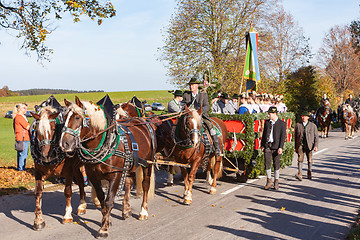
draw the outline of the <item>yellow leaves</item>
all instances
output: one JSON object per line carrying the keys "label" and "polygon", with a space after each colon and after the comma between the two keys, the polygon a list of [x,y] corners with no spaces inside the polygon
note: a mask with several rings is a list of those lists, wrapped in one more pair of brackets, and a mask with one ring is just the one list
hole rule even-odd
{"label": "yellow leaves", "polygon": [[152,215],[152,217],[156,217],[156,215]]}
{"label": "yellow leaves", "polygon": [[211,207],[215,207],[217,205],[213,204],[212,203]]}
{"label": "yellow leaves", "polygon": [[18,171],[13,167],[1,167],[0,170],[0,195],[14,193],[21,190],[28,189],[30,188],[30,184],[35,182],[34,176],[32,175],[31,170],[23,171]]}
{"label": "yellow leaves", "polygon": [[287,209],[285,207],[281,207],[280,211],[285,211]]}

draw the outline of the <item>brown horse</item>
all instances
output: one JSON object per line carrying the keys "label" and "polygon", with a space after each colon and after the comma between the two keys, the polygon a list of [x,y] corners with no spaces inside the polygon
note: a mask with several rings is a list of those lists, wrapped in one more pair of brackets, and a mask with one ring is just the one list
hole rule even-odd
{"label": "brown horse", "polygon": [[[189,164],[191,167],[190,171],[184,168],[181,169],[183,179],[185,184],[184,199],[184,204],[188,205],[192,203],[192,188],[196,173],[202,161],[209,159],[208,170],[211,168],[213,171],[214,177],[210,191],[210,195],[216,193],[216,180],[221,174],[222,157],[216,157],[214,152],[206,152],[206,147],[202,139],[204,132],[202,128],[201,119],[202,109],[197,111],[194,109],[189,109],[185,105],[185,110],[179,118],[178,116],[174,126],[171,121],[163,122],[157,129],[157,140],[159,146],[163,146],[167,157],[174,158],[176,162],[184,164]],[[224,143],[227,136],[227,132],[225,124],[220,119],[212,118],[213,122],[215,122],[221,132],[219,137],[220,145]],[[211,140],[210,136],[206,137]]]}
{"label": "brown horse", "polygon": [[354,131],[355,125],[357,121],[357,117],[355,112],[353,111],[352,107],[348,104],[344,104],[342,107],[344,123],[345,125],[345,140],[353,138]]}
{"label": "brown horse", "polygon": [[41,110],[39,114],[31,113],[35,120],[32,125],[31,153],[35,164],[35,177],[36,181],[35,194],[36,204],[34,225],[33,226],[35,230],[42,230],[45,226],[45,222],[42,216],[42,212],[41,208],[42,204],[43,182],[45,180],[50,176],[65,177],[65,185],[64,194],[66,198],[66,212],[63,218],[63,223],[73,223],[71,202],[72,192],[71,186],[74,175],[80,190],[80,203],[78,209],[78,214],[86,214],[86,204],[84,188],[84,181],[79,168],[82,164],[76,157],[72,158],[66,157],[59,148],[59,144],[61,128],[61,124],[57,118],[60,113],[50,107],[46,107]]}
{"label": "brown horse", "polygon": [[[196,173],[199,166],[197,161],[200,156],[202,162],[202,160],[208,161],[207,166],[207,182],[211,185],[210,194],[216,194],[216,179],[221,178],[222,157],[215,157],[215,154],[209,154],[208,158],[204,159],[205,152],[200,153],[200,146],[202,151],[206,148],[202,140],[198,150],[199,154],[192,156],[188,159],[186,153],[185,156],[182,150],[184,149],[181,144],[177,144],[172,133],[175,128],[173,123],[170,119],[166,120],[168,116],[158,116],[154,115],[149,117],[152,120],[156,120],[157,152],[164,152],[169,157],[174,157],[175,160],[180,163],[190,163],[192,167],[192,171]],[[138,112],[133,104],[124,102],[118,110],[118,114],[127,117],[138,116]],[[219,138],[221,145],[226,141],[227,131],[225,124],[219,118],[211,118],[214,123],[218,125],[221,134]],[[186,179],[185,184],[190,180],[190,175],[186,174],[186,169],[182,169],[183,178]],[[169,179],[172,179],[173,175],[173,169],[170,165]],[[187,204],[191,204],[191,194],[188,200],[183,200]],[[192,112],[196,115],[194,110],[190,110],[186,107],[185,112]],[[186,136],[179,137],[182,138],[189,142],[191,140]],[[211,138],[208,134],[207,138],[211,140]],[[191,147],[186,145],[185,149]],[[178,128],[186,126],[184,124]],[[182,115],[182,113],[178,113],[178,115]],[[187,150],[187,154],[191,153]],[[211,172],[213,172],[213,176],[211,176]],[[188,116],[186,119],[190,119]],[[178,120],[182,118],[178,118]],[[198,164],[196,168],[196,164]],[[185,190],[186,194],[187,190]]]}
{"label": "brown horse", "polygon": [[[124,218],[128,218],[131,214],[131,209],[129,201],[131,188],[133,178],[126,174],[129,172],[133,177],[134,170],[141,175],[143,179],[136,182],[138,187],[142,187],[143,193],[143,199],[141,209],[139,216],[140,220],[148,219],[148,195],[151,184],[154,190],[154,174],[152,174],[152,165],[147,165],[146,160],[153,160],[155,152],[152,145],[152,136],[144,121],[139,118],[126,119],[107,127],[107,122],[101,107],[89,102],[82,102],[76,97],[76,104],[73,104],[65,99],[65,103],[69,110],[65,117],[65,123],[64,130],[61,137],[60,145],[65,152],[71,154],[77,150],[85,164],[86,171],[100,201],[103,215],[101,223],[101,227],[98,232],[98,237],[107,237],[110,224],[110,214],[113,207],[116,194],[120,185],[120,192],[124,183],[125,185],[125,195],[123,201],[123,209],[122,214]],[[104,193],[101,186],[101,179],[106,179],[109,183],[108,194],[105,199]],[[147,167],[138,166],[139,162]]]}
{"label": "brown horse", "polygon": [[326,100],[324,106],[321,106],[318,110],[317,118],[319,125],[319,126],[321,129],[321,137],[324,138],[328,137],[328,134],[332,118],[332,113],[330,110],[330,102]]}

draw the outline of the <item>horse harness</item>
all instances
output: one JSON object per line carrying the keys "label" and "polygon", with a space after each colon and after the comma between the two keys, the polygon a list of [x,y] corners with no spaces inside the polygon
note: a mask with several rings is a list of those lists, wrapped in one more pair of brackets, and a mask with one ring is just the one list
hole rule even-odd
{"label": "horse harness", "polygon": [[351,117],[349,117],[349,112],[348,110],[345,114],[344,112],[344,121],[345,119],[348,123],[348,125],[351,125],[351,120],[354,116],[354,114],[351,115]]}
{"label": "horse harness", "polygon": [[[31,155],[35,163],[41,165],[53,165],[58,164],[64,160],[65,158],[65,154],[60,148],[59,144],[61,130],[63,126],[63,125],[58,118],[54,119],[49,119],[50,122],[56,122],[56,131],[53,139],[44,139],[40,142],[36,136],[35,128],[36,126],[39,122],[39,120],[34,120],[30,127],[31,131],[30,132],[31,137],[30,138],[31,143],[30,147]],[[50,155],[51,155],[50,161],[44,161],[44,159],[41,152],[41,147],[46,146],[44,145],[49,145],[53,147]]]}

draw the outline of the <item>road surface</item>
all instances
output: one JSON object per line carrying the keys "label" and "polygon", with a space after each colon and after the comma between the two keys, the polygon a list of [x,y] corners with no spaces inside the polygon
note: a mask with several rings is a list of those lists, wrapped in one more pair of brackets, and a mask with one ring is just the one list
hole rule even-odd
{"label": "road surface", "polygon": [[[320,139],[319,151],[314,155],[313,180],[298,181],[293,177],[297,171],[296,156],[294,156],[293,165],[280,171],[280,191],[263,190],[266,178],[250,180],[245,184],[236,183],[233,177],[224,178],[218,185],[218,191],[216,195],[208,195],[209,186],[205,183],[205,179],[196,179],[194,186],[192,206],[186,206],[181,203],[183,191],[183,186],[178,175],[175,187],[165,187],[165,174],[160,172],[157,179],[156,198],[150,202],[149,220],[140,222],[137,218],[140,211],[140,199],[131,198],[131,203],[133,210],[133,216],[125,221],[121,216],[121,200],[116,201],[112,214],[112,226],[110,230],[108,239],[207,239],[345,239],[357,215],[360,204],[360,164],[359,157],[360,153],[359,138],[345,141],[343,132],[333,131],[327,139]],[[34,239],[41,240],[74,239],[78,240],[87,239],[94,239],[100,226],[101,212],[92,203],[88,204],[87,214],[82,216],[75,215],[78,204],[79,196],[76,186],[73,198],[74,224],[60,224],[65,210],[65,199],[61,190],[44,193],[43,202],[43,210],[46,228],[38,232],[32,230],[34,215],[35,202],[32,192],[21,194],[0,197],[0,239],[4,240],[13,239]],[[306,176],[306,163],[304,171]],[[90,187],[85,188],[89,191]]]}

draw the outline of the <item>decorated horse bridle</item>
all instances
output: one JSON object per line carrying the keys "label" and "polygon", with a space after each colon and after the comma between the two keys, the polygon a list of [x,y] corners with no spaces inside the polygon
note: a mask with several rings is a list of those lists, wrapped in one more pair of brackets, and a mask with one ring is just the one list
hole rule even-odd
{"label": "decorated horse bridle", "polygon": [[[57,163],[63,160],[64,158],[64,154],[61,150],[59,144],[60,134],[55,133],[52,139],[46,138],[40,141],[38,139],[36,136],[35,126],[39,124],[39,120],[35,120],[32,124],[30,128],[31,130],[31,154],[34,160],[37,164],[44,165],[52,165]],[[48,145],[52,146],[52,150],[49,154],[51,157],[50,161],[44,161],[41,151],[42,147]],[[60,127],[60,122],[58,118],[54,119],[49,119],[50,122],[55,122],[57,127],[61,128]],[[35,141],[36,139],[37,143]]]}

